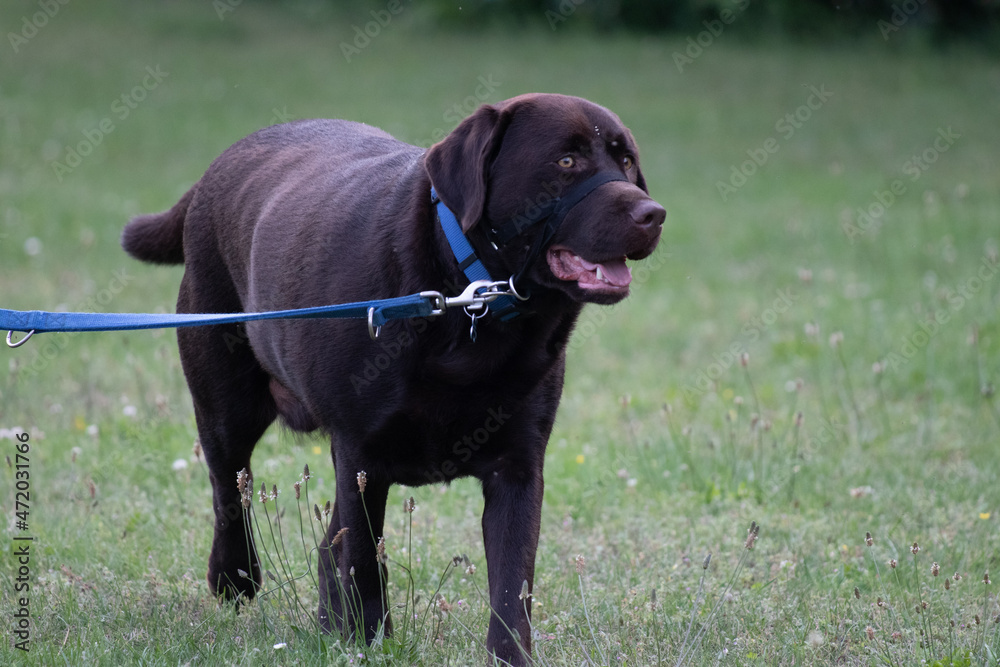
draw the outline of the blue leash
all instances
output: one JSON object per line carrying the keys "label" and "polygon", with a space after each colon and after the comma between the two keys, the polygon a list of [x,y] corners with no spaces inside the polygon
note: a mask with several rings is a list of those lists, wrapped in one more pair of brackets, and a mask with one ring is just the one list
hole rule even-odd
{"label": "blue leash", "polygon": [[[390,320],[439,316],[449,307],[458,306],[464,307],[474,323],[469,335],[475,340],[475,320],[484,315],[491,302],[496,302],[496,314],[504,320],[517,316],[516,300],[524,300],[513,287],[513,276],[507,281],[493,281],[483,264],[476,256],[454,215],[437,197],[432,188],[432,195],[442,226],[460,266],[470,282],[460,296],[446,298],[440,292],[430,291],[387,299],[295,309],[251,313],[199,314],[101,313],[0,310],[0,331],[7,330],[6,343],[11,348],[21,347],[34,333],[133,330],[213,325],[273,319],[342,318],[367,318],[369,333],[373,340],[378,337],[381,326]],[[25,336],[17,342],[12,340],[12,332],[26,332]]]}
{"label": "blue leash", "polygon": [[[438,292],[422,292],[418,294],[381,300],[296,309],[248,313],[206,314],[96,313],[0,310],[0,330],[8,330],[7,344],[12,347],[20,346],[34,333],[59,332],[77,332],[148,329],[211,325],[271,319],[329,318],[367,318],[372,338],[377,337],[379,328],[389,320],[440,315],[446,306],[446,299]],[[28,332],[28,336],[13,344],[11,332]]]}

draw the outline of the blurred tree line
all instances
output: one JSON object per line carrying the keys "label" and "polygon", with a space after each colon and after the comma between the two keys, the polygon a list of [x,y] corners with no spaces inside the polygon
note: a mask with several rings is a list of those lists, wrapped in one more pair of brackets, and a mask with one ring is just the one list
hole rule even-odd
{"label": "blurred tree line", "polygon": [[773,35],[777,31],[792,37],[809,37],[825,35],[880,34],[887,40],[896,32],[911,29],[939,40],[973,38],[990,43],[1000,34],[1000,0],[329,0],[344,8],[353,5],[358,9],[379,11],[419,3],[437,19],[464,24],[492,24],[539,25],[553,29],[568,25],[603,30],[623,29],[641,32],[699,32],[719,21],[739,23],[741,32]]}

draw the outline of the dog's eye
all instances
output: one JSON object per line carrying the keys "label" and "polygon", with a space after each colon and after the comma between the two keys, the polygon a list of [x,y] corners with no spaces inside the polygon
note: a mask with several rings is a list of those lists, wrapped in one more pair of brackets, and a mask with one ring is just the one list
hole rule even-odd
{"label": "dog's eye", "polygon": [[625,156],[622,161],[622,164],[625,170],[627,171],[631,170],[634,165],[634,159],[630,156]]}
{"label": "dog's eye", "polygon": [[571,156],[568,155],[561,158],[558,162],[559,166],[565,168],[572,168],[575,164],[575,159]]}

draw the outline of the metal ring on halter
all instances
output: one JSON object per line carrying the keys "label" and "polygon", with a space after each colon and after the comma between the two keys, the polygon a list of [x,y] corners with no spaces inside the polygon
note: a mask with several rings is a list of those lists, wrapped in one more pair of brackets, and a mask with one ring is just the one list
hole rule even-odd
{"label": "metal ring on halter", "polygon": [[375,309],[374,307],[369,307],[367,314],[368,326],[369,334],[372,340],[377,340],[380,334],[381,326],[375,327],[373,321],[374,317]]}
{"label": "metal ring on halter", "polygon": [[524,301],[528,299],[528,296],[523,296],[519,293],[517,291],[514,284],[514,280],[515,276],[511,275],[507,282],[508,287],[511,295],[515,297],[518,301]]}
{"label": "metal ring on halter", "polygon": [[21,340],[16,342],[12,342],[13,331],[8,331],[6,338],[6,344],[11,348],[17,348],[21,346],[27,342],[35,332],[35,330],[30,330]]}

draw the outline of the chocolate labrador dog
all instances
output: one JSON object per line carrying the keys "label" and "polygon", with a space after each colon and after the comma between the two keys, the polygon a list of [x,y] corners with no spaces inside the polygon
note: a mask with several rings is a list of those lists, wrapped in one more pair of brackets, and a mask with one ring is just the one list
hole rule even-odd
{"label": "chocolate labrador dog", "polygon": [[[514,665],[530,663],[530,599],[520,599],[524,581],[531,592],[543,494],[543,458],[563,387],[566,344],[584,303],[614,304],[627,296],[632,275],[626,261],[647,258],[657,245],[666,211],[649,197],[633,136],[613,112],[581,98],[532,93],[480,108],[428,151],[402,142],[368,125],[338,120],[306,120],[264,128],[228,148],[170,211],[134,218],[123,231],[122,245],[133,257],[150,262],[185,264],[176,310],[183,313],[264,311],[387,298],[433,289],[451,295],[466,289],[471,263],[504,283],[505,297],[469,313],[454,307],[439,316],[386,322],[374,339],[358,320],[280,320],[178,329],[179,347],[214,492],[215,531],[208,569],[209,587],[223,599],[252,598],[261,582],[261,569],[244,529],[237,474],[249,465],[255,443],[278,416],[295,431],[321,430],[330,435],[337,497],[319,559],[320,621],[324,629],[372,640],[380,626],[390,632],[384,561],[375,555],[390,484],[422,485],[471,475],[481,480],[485,503],[482,522],[492,609],[486,645],[493,656]],[[471,244],[472,255],[457,248]]]}

